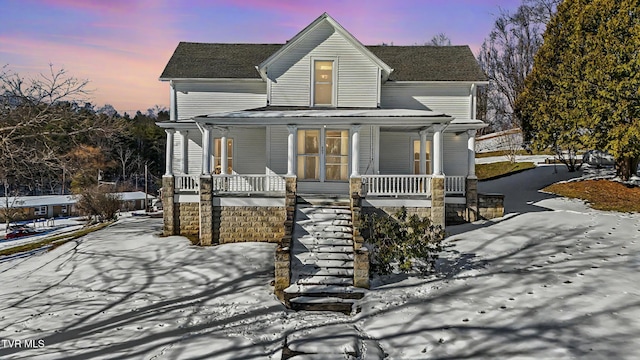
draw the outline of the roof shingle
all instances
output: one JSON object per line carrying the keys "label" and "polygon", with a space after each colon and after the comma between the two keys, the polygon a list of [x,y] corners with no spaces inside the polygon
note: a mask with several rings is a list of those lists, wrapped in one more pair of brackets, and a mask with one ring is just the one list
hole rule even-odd
{"label": "roof shingle", "polygon": [[[182,79],[246,78],[251,79],[260,77],[255,67],[279,49],[284,44],[239,44],[180,42],[166,66],[160,77],[161,80]],[[390,76],[390,80],[401,81],[486,81],[487,79],[468,46],[366,46],[369,50],[394,70]]]}

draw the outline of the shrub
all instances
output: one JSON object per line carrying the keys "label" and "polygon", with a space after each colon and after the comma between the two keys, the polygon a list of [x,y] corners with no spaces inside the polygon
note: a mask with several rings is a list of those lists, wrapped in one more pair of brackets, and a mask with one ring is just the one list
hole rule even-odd
{"label": "shrub", "polygon": [[116,220],[122,202],[119,196],[113,194],[101,189],[97,186],[84,189],[79,194],[80,198],[76,204],[77,209],[81,214],[96,218],[99,222],[112,220]]}
{"label": "shrub", "polygon": [[417,270],[424,274],[433,271],[440,252],[443,250],[442,242],[446,236],[442,226],[434,226],[429,218],[423,218],[415,214],[408,216],[406,208],[402,207],[393,217],[378,214],[364,215],[360,231],[366,241],[370,246],[370,259],[372,273],[387,274],[400,271],[405,273]]}

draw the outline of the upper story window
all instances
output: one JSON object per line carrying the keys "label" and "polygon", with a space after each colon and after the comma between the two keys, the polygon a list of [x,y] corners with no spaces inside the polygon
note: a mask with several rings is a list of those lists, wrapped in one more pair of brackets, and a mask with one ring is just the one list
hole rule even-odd
{"label": "upper story window", "polygon": [[330,60],[314,60],[313,93],[313,106],[334,106],[334,61]]}

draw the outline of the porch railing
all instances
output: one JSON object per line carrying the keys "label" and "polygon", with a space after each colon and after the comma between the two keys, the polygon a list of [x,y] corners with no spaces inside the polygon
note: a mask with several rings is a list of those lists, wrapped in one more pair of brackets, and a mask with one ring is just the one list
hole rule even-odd
{"label": "porch railing", "polygon": [[215,192],[246,192],[250,193],[255,192],[284,192],[286,188],[286,182],[283,177],[276,175],[267,175],[263,174],[255,175],[243,175],[235,174],[233,175],[214,175],[213,178],[212,190]]}
{"label": "porch railing", "polygon": [[175,183],[175,192],[199,192],[199,175],[174,175]]}
{"label": "porch railing", "polygon": [[445,195],[465,195],[466,180],[466,176],[445,176]]}
{"label": "porch railing", "polygon": [[430,195],[431,191],[431,175],[361,175],[365,195],[395,196],[404,195]]}

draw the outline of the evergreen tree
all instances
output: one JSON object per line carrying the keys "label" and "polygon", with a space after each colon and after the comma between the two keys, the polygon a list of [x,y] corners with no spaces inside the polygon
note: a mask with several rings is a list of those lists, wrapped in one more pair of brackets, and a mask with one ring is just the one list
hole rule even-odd
{"label": "evergreen tree", "polygon": [[561,155],[569,154],[565,161],[570,170],[575,170],[575,151],[585,148],[598,148],[609,152],[616,157],[617,174],[626,180],[634,173],[640,157],[640,59],[638,46],[640,42],[640,0],[567,0],[558,7],[557,13],[550,21],[544,35],[544,43],[536,55],[533,69],[526,81],[525,88],[518,98],[516,104],[516,111],[523,124],[523,128],[535,147],[539,149],[551,146]]}

